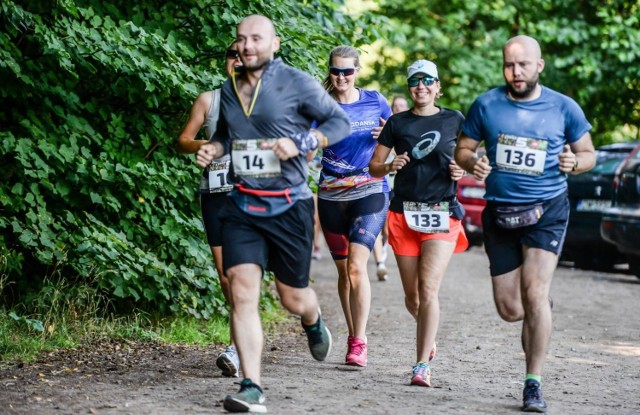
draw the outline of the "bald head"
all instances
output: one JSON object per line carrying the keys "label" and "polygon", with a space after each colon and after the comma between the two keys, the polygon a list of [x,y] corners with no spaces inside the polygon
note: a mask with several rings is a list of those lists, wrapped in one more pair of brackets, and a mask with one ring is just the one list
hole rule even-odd
{"label": "bald head", "polygon": [[275,28],[272,21],[268,18],[264,16],[260,15],[251,15],[246,17],[242,20],[238,26],[237,31],[238,35],[242,28],[251,28],[260,33],[264,36],[272,38],[276,37]]}
{"label": "bald head", "polygon": [[541,51],[540,47],[538,43],[534,38],[524,35],[518,35],[508,40],[505,45],[503,49],[503,57],[507,53],[514,48],[517,48],[519,52],[523,53],[531,59],[536,61],[541,59]]}
{"label": "bald head", "polygon": [[237,38],[236,42],[245,71],[259,75],[267,63],[274,59],[274,54],[279,50],[280,44],[280,39],[276,36],[274,26],[271,20],[264,16],[258,15],[250,15],[242,20],[237,28]]}
{"label": "bald head", "polygon": [[539,75],[544,68],[544,60],[541,59],[541,51],[538,42],[534,39],[528,36],[521,35],[512,38],[506,43],[503,49],[503,73],[511,98],[515,100],[532,100],[537,98],[540,94],[541,88],[538,83]]}

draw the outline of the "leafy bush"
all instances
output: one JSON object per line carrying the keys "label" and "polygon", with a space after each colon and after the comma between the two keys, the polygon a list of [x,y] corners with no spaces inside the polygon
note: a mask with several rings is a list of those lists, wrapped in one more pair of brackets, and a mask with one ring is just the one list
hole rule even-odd
{"label": "leafy bush", "polygon": [[224,53],[235,34],[235,26],[245,15],[259,13],[273,18],[283,42],[281,56],[296,67],[317,74],[331,46],[343,43],[361,44],[372,41],[368,28],[372,18],[366,17],[356,24],[329,1],[139,1],[3,1],[0,5],[0,77],[3,81],[0,117],[0,158],[5,172],[0,180],[0,260],[7,277],[1,293],[6,305],[27,305],[40,291],[46,278],[93,286],[118,311],[140,308],[168,313],[184,312],[203,318],[227,312],[200,221],[197,190],[199,172],[191,157],[179,157],[173,144],[186,119],[192,101],[199,92],[219,86],[224,79]]}

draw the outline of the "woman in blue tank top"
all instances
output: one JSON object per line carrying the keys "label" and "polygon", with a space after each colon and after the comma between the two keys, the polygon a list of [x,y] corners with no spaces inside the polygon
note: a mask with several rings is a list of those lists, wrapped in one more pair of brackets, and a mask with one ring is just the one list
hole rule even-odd
{"label": "woman in blue tank top", "polygon": [[367,362],[366,326],[370,309],[371,291],[367,269],[367,262],[372,248],[385,222],[388,208],[388,189],[386,180],[372,177],[368,172],[368,165],[376,145],[382,124],[391,114],[391,110],[385,98],[378,92],[356,88],[355,84],[360,67],[358,50],[349,46],[338,46],[331,51],[329,58],[329,73],[323,85],[350,118],[352,134],[345,139],[324,149],[318,196],[318,212],[324,236],[338,271],[338,290],[348,329],[347,351],[345,361],[347,365],[365,367]]}

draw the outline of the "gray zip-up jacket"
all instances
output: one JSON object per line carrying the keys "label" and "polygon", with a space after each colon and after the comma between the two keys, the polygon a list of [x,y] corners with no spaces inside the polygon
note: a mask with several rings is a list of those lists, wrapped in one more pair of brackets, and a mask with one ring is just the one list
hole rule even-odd
{"label": "gray zip-up jacket", "polygon": [[[221,103],[221,115],[218,128],[212,140],[222,142],[226,153],[231,152],[233,140],[290,137],[299,133],[305,133],[309,131],[313,121],[317,122],[317,129],[326,135],[330,145],[340,141],[351,133],[350,122],[347,115],[322,87],[319,82],[306,73],[286,65],[279,58],[268,63],[262,75],[260,86],[249,114],[245,114],[242,104],[235,91],[231,79],[227,80],[222,88]],[[230,173],[233,180],[247,188],[261,190],[281,190],[307,183],[308,165],[305,153],[285,161],[280,161],[281,175],[274,177],[259,177],[241,178],[234,175],[232,166]]]}

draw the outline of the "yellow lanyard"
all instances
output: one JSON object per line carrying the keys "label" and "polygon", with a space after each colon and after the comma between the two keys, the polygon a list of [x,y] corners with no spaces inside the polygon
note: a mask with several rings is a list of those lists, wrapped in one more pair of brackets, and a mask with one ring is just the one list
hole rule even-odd
{"label": "yellow lanyard", "polygon": [[236,78],[236,73],[235,70],[231,78],[233,87],[236,94],[244,112],[245,116],[249,117],[251,114],[255,105],[257,98],[261,85],[261,78],[259,79],[255,89],[248,109],[245,108],[244,104],[237,87]]}

